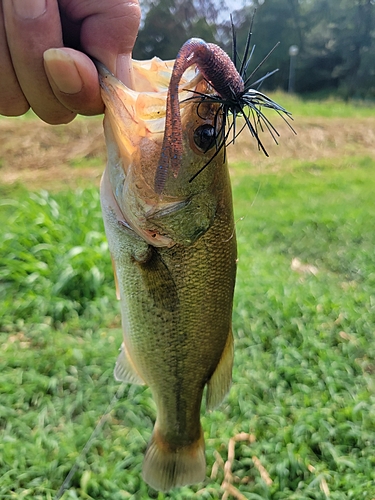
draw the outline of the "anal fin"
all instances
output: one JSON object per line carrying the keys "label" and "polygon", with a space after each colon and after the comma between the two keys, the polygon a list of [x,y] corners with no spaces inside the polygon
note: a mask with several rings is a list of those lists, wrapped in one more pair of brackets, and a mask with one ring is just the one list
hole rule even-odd
{"label": "anal fin", "polygon": [[212,410],[216,408],[222,401],[229,390],[232,380],[232,371],[234,354],[233,335],[230,329],[227,339],[221,358],[213,374],[207,384],[206,403],[207,409]]}
{"label": "anal fin", "polygon": [[130,383],[138,385],[145,385],[145,383],[141,377],[138,373],[135,367],[127,353],[124,343],[122,343],[119,356],[118,356],[114,370],[114,379],[120,382]]}

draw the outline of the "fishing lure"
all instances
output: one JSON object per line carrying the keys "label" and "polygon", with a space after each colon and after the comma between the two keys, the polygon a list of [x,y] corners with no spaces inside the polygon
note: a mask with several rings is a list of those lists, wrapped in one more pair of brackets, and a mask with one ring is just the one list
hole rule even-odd
{"label": "fishing lure", "polygon": [[[215,93],[209,94],[204,94],[192,91],[196,95],[187,99],[202,103],[213,103],[218,105],[214,122],[214,126],[203,128],[198,132],[203,136],[197,139],[204,143],[206,152],[215,144],[216,150],[211,158],[190,180],[191,183],[217,155],[223,147],[233,142],[246,126],[257,142],[259,147],[267,157],[269,155],[259,137],[259,130],[267,129],[276,143],[279,135],[276,129],[262,111],[262,106],[276,111],[283,118],[294,133],[293,127],[285,120],[285,116],[291,119],[291,114],[285,109],[274,101],[253,87],[262,84],[265,79],[274,74],[277,70],[268,73],[256,81],[251,83],[252,77],[277,46],[277,44],[251,73],[247,76],[248,68],[254,51],[255,45],[250,49],[252,31],[252,24],[249,31],[243,57],[239,57],[236,45],[236,37],[233,22],[231,22],[232,30],[233,50],[232,59],[218,46],[198,38],[191,38],[183,45],[178,54],[175,61],[169,86],[166,109],[166,124],[159,163],[155,177],[155,191],[160,195],[163,191],[170,167],[176,177],[180,167],[183,152],[182,137],[182,130],[178,97],[180,80],[184,72],[191,66],[195,64],[206,81],[213,89]],[[238,116],[244,116],[245,124],[236,132],[236,120]],[[232,139],[228,142],[232,129],[233,133]]]}

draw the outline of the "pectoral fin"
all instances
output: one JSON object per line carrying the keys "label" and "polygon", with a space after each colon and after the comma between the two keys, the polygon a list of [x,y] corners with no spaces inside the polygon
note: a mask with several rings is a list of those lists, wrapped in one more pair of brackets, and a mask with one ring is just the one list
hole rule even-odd
{"label": "pectoral fin", "polygon": [[176,310],[179,304],[177,288],[170,271],[162,259],[157,249],[150,246],[149,249],[148,259],[144,262],[136,262],[141,273],[142,279],[146,293],[154,300],[155,304],[158,308],[162,308],[172,312]]}
{"label": "pectoral fin", "polygon": [[207,385],[206,403],[209,410],[212,410],[220,404],[229,390],[232,379],[232,372],[234,352],[233,339],[232,331],[230,330],[221,358],[216,368]]}
{"label": "pectoral fin", "polygon": [[120,353],[117,359],[114,371],[114,377],[117,381],[121,382],[130,383],[138,385],[145,385],[145,383],[138,373],[126,351],[125,344],[121,344]]}

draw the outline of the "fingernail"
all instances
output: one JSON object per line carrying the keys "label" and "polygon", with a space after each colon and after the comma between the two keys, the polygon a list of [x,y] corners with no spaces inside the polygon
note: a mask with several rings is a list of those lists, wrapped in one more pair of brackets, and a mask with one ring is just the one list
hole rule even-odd
{"label": "fingernail", "polygon": [[46,10],[46,0],[13,0],[14,9],[19,16],[25,19],[35,19],[41,16]]}
{"label": "fingernail", "polygon": [[81,91],[83,87],[83,82],[72,57],[66,52],[60,49],[48,49],[43,55],[46,68],[49,76],[53,81],[58,89],[62,92],[68,94],[75,94]]}
{"label": "fingernail", "polygon": [[121,81],[129,88],[134,89],[134,77],[133,73],[132,64],[131,54],[121,54],[117,56],[116,65],[116,71],[115,73],[117,78]]}

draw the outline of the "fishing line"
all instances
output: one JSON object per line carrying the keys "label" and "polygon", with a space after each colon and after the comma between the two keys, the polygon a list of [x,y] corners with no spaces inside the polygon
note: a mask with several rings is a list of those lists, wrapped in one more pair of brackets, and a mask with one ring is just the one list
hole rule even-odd
{"label": "fishing line", "polygon": [[[232,233],[228,239],[224,240],[223,241],[224,244],[234,237],[234,233],[240,234],[240,231],[237,229],[241,227],[238,223],[243,221],[244,219],[245,221],[246,216],[242,216],[237,219],[236,219],[234,223],[234,227]],[[256,201],[262,186],[262,182],[259,182],[257,191],[251,204],[249,208],[252,208]],[[238,262],[238,257],[236,262]]]}
{"label": "fishing line", "polygon": [[116,404],[122,397],[126,388],[127,384],[121,384],[121,385],[112,398],[105,411],[89,438],[84,447],[79,455],[76,459],[74,464],[63,482],[59,490],[53,500],[59,500],[67,489],[69,488],[71,480],[76,472],[79,468],[81,462],[86,456],[91,447],[94,440],[102,430],[105,424],[108,420],[108,416],[113,409]]}
{"label": "fishing line", "polygon": [[[243,220],[244,218],[245,217],[241,217],[235,221],[234,222],[234,226],[231,234],[230,237],[222,241],[222,243],[226,243],[230,241],[234,236],[235,232],[237,228],[237,223]],[[235,262],[238,262],[238,258],[237,261]]]}
{"label": "fishing line", "polygon": [[259,181],[258,188],[254,198],[249,208],[252,208],[256,202],[257,199],[261,189],[262,185],[262,181]]}

